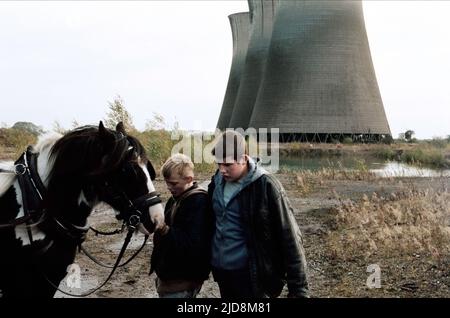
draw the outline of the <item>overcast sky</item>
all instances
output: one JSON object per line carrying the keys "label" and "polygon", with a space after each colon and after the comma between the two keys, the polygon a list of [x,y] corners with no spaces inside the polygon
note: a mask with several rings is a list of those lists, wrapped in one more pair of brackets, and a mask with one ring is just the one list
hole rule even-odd
{"label": "overcast sky", "polygon": [[[214,130],[222,104],[231,64],[232,50],[231,32],[227,16],[232,13],[248,11],[247,1],[152,1],[122,2],[118,1],[82,2],[54,1],[10,2],[0,1],[0,123],[11,126],[15,121],[31,121],[50,130],[55,120],[68,129],[75,118],[81,124],[96,123],[105,116],[110,102],[118,95],[122,97],[138,129],[143,129],[155,112],[162,115],[171,126],[177,120],[183,129]],[[364,11],[373,60],[388,120],[394,137],[408,129],[414,130],[418,139],[450,135],[450,12],[450,1],[364,1]]]}

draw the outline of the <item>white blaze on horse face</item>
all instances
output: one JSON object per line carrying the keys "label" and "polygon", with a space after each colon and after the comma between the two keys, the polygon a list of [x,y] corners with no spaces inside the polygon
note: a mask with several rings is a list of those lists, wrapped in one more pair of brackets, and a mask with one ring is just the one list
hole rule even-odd
{"label": "white blaze on horse face", "polygon": [[[150,207],[149,206],[149,211],[150,217],[153,223],[159,228],[164,222],[164,210],[162,204],[159,203]],[[155,188],[153,184],[147,168],[145,164],[142,162],[140,158],[139,159],[139,165],[145,174],[147,178],[147,185],[148,191],[149,193],[155,191]]]}
{"label": "white blaze on horse face", "polygon": [[[31,244],[26,224],[20,224],[15,227],[15,233],[16,239],[21,239],[23,246]],[[22,193],[19,185],[17,181],[13,184],[17,195],[16,200],[20,205],[20,209],[18,214],[16,218],[23,217],[24,213],[22,199]],[[45,238],[45,234],[41,231],[35,226],[31,226],[30,228],[32,236],[32,240],[35,241],[41,240]]]}

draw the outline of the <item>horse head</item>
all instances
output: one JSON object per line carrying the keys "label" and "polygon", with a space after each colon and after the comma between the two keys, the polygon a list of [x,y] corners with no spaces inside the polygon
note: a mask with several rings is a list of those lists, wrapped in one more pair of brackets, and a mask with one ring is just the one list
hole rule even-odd
{"label": "horse head", "polygon": [[110,144],[114,134],[114,140],[125,141],[120,150],[114,150],[107,155],[102,160],[103,167],[99,170],[107,171],[100,183],[99,188],[100,200],[105,202],[112,206],[117,212],[116,218],[123,220],[130,226],[135,226],[141,222],[145,227],[145,230],[151,233],[155,228],[155,223],[161,226],[164,219],[164,214],[159,195],[156,191],[152,182],[156,177],[156,173],[154,168],[150,161],[146,156],[144,147],[137,139],[127,134],[121,121],[116,127],[116,132],[108,131],[100,122],[99,133],[107,146]]}
{"label": "horse head", "polygon": [[154,168],[146,156],[145,150],[141,143],[134,137],[127,134],[122,123],[117,124],[116,130],[106,129],[101,121],[98,127],[81,127],[67,134],[55,143],[52,149],[50,158],[53,162],[53,168],[49,175],[47,204],[50,215],[66,228],[79,229],[85,229],[88,217],[93,207],[100,202],[107,202],[116,212],[116,217],[123,220],[130,226],[144,225],[146,229],[140,228],[146,234],[151,233],[156,227],[164,225],[164,214],[161,202],[152,182],[156,176]]}

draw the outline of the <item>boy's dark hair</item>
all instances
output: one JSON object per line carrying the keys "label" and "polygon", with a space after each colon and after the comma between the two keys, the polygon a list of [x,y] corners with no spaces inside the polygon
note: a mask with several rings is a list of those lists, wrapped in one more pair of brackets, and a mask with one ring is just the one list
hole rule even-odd
{"label": "boy's dark hair", "polygon": [[211,152],[213,156],[215,156],[217,162],[223,162],[227,158],[232,158],[237,161],[249,153],[247,144],[244,137],[240,133],[233,131],[228,130],[222,133],[218,138],[214,147]]}

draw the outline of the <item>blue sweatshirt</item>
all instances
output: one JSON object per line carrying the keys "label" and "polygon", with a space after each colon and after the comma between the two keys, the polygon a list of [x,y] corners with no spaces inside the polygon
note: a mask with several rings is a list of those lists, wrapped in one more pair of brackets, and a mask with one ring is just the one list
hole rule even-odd
{"label": "blue sweatshirt", "polygon": [[254,160],[249,158],[249,170],[246,176],[236,182],[226,182],[220,173],[216,173],[214,179],[215,187],[212,199],[214,213],[216,218],[215,229],[212,245],[212,266],[220,269],[229,270],[233,270],[245,268],[248,264],[248,252],[246,242],[246,233],[245,233],[239,205],[237,198],[238,194],[246,187],[267,172],[256,164]]}

